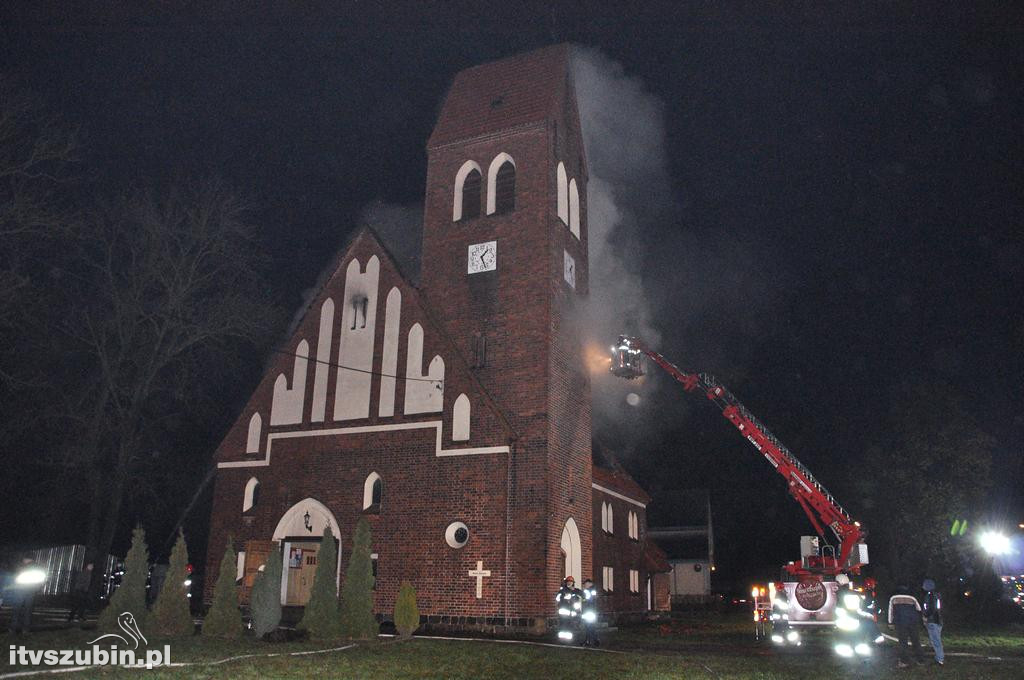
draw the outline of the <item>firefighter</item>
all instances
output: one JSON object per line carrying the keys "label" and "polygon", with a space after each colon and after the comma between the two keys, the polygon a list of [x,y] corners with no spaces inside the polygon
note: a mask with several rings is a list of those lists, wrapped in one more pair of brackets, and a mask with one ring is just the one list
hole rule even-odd
{"label": "firefighter", "polygon": [[582,600],[580,592],[575,586],[574,576],[569,575],[563,580],[562,585],[556,596],[556,602],[559,619],[559,625],[558,636],[560,640],[572,641],[577,631],[582,608]]}
{"label": "firefighter", "polygon": [[[836,624],[839,641],[848,656],[851,650],[854,656],[867,657],[872,654],[872,646],[879,634],[872,613],[864,608],[866,599],[859,588],[856,588],[847,574],[838,574],[835,578],[837,586]],[[837,652],[841,648],[837,644]]]}
{"label": "firefighter", "polygon": [[594,631],[597,620],[597,591],[592,580],[588,578],[584,580],[583,587],[581,592],[582,608],[581,621],[585,633],[585,637],[582,643],[585,646],[599,646],[600,643]]}

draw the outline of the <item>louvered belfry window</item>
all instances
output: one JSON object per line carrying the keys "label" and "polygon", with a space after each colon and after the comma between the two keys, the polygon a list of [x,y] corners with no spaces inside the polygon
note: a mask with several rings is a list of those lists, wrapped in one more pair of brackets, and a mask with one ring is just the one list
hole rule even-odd
{"label": "louvered belfry window", "polygon": [[497,172],[495,179],[495,214],[501,214],[511,212],[515,209],[515,166],[510,162],[507,161],[500,166]]}
{"label": "louvered belfry window", "polygon": [[464,179],[462,193],[462,204],[461,219],[471,219],[479,217],[481,209],[481,190],[482,180],[480,172],[476,170],[472,170]]}

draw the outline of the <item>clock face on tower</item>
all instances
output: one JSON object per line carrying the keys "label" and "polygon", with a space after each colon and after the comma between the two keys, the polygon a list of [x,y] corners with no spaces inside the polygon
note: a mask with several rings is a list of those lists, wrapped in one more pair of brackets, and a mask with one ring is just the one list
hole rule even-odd
{"label": "clock face on tower", "polygon": [[482,243],[473,244],[468,247],[468,273],[472,274],[476,273],[496,270],[496,240]]}
{"label": "clock face on tower", "polygon": [[566,251],[564,251],[564,280],[573,288],[575,288],[576,282],[575,262],[571,255]]}

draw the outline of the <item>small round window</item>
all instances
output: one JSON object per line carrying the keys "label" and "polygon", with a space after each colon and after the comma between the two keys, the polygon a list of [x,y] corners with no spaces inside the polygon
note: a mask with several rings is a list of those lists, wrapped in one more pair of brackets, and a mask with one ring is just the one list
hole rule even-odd
{"label": "small round window", "polygon": [[695,563],[693,566],[693,571],[698,572],[702,571],[702,565],[699,563]]}
{"label": "small round window", "polygon": [[450,547],[457,549],[462,548],[468,541],[469,535],[468,528],[463,522],[454,522],[449,524],[445,532],[445,540]]}

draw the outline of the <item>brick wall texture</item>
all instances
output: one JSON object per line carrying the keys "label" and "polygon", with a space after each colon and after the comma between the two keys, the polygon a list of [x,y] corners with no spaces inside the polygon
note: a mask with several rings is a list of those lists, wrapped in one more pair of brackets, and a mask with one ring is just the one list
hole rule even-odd
{"label": "brick wall texture", "polygon": [[[579,307],[587,294],[586,167],[567,46],[556,46],[463,71],[454,80],[427,149],[428,160],[419,287],[406,280],[372,232],[362,230],[338,259],[337,270],[312,303],[286,348],[291,351],[305,338],[316,357],[321,304],[330,297],[336,308],[331,361],[336,363],[342,305],[348,304],[344,270],[354,257],[363,265],[375,254],[381,261],[372,370],[381,373],[386,296],[393,286],[402,292],[395,416],[378,417],[381,376],[372,376],[369,419],[332,421],[338,365],[329,367],[326,420],[310,423],[315,364],[310,362],[301,424],[269,426],[274,382],[282,373],[291,383],[294,357],[278,354],[219,448],[206,583],[213,584],[227,536],[242,550],[251,541],[268,541],[285,512],[310,497],[330,509],[340,528],[342,579],[356,521],[368,517],[378,558],[377,611],[390,616],[401,580],[413,582],[423,616],[534,620],[554,615],[553,596],[565,572],[560,538],[569,517],[579,528],[583,570],[599,583],[601,566],[615,565],[617,583],[604,608],[634,612],[646,607],[642,594],[629,594],[628,569],[643,569],[643,508],[595,490],[591,453],[590,379],[582,361]],[[454,181],[460,166],[472,159],[483,169],[485,206],[488,168],[498,153],[507,153],[515,160],[515,210],[453,222]],[[406,337],[413,322],[424,328],[424,365],[436,354],[445,360],[442,412],[404,415]],[[557,217],[556,167],[560,161],[580,188],[580,238]],[[497,241],[496,271],[467,274],[467,247],[486,241]],[[472,408],[470,441],[452,442],[452,404],[460,394],[468,395]],[[363,483],[372,471],[383,478],[381,507],[363,511]],[[445,528],[456,520],[469,526],[469,542],[458,550],[445,543]],[[257,412],[263,423],[259,453],[246,454],[249,420]],[[615,502],[616,533],[606,536],[600,527],[600,502]],[[485,449],[468,455],[438,455],[437,427],[394,428],[441,420],[441,450]],[[243,514],[243,488],[252,476],[260,482],[258,503]],[[626,531],[627,506],[640,515],[641,541],[629,540]],[[564,251],[574,258],[577,269],[575,289],[563,279]],[[467,575],[480,562],[489,573],[477,599],[476,578]],[[487,349],[481,362],[481,337]]]}

